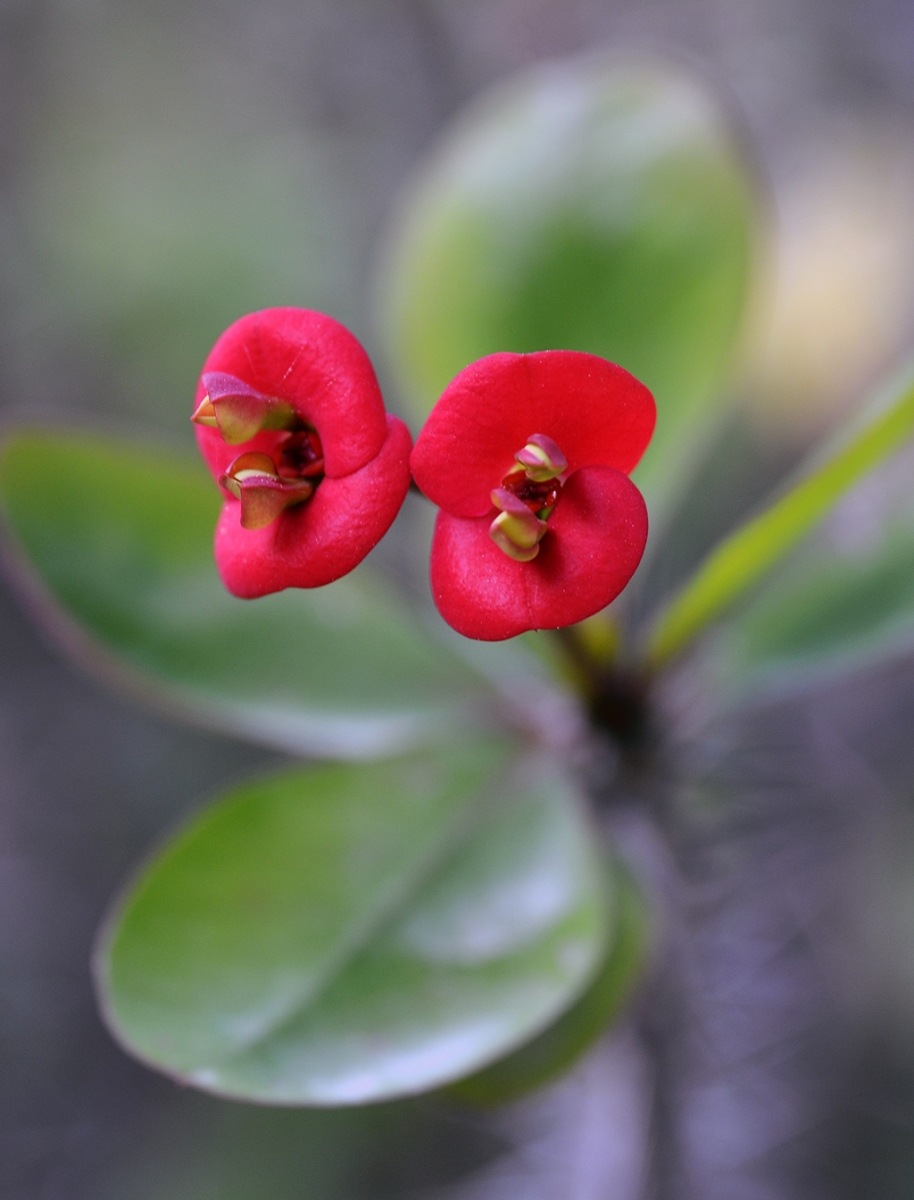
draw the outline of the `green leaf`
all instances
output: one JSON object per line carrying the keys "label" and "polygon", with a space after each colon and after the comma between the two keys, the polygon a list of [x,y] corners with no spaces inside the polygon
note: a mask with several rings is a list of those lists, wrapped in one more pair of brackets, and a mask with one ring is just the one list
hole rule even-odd
{"label": "green leaf", "polygon": [[707,644],[703,665],[723,703],[731,707],[735,693],[751,697],[807,690],[839,674],[869,666],[914,648],[914,503],[910,454],[886,466],[893,479],[871,477],[844,499],[818,535],[806,541],[748,604],[722,625]]}
{"label": "green leaf", "polygon": [[289,123],[266,92],[248,95],[243,122],[232,113],[246,66],[200,71],[200,30],[189,11],[177,13],[167,26],[138,9],[120,6],[97,26],[57,27],[54,76],[42,94],[43,116],[30,139],[28,169],[22,172],[21,240],[28,286],[19,288],[16,304],[33,307],[21,319],[20,333],[6,345],[26,388],[42,399],[43,383],[60,406],[67,403],[68,372],[48,370],[47,360],[79,363],[76,373],[91,403],[128,409],[167,430],[184,418],[203,359],[220,332],[241,314],[272,305],[290,304],[327,310],[349,325],[357,311],[359,291],[349,211],[339,200],[338,156],[327,152],[325,135],[301,114]]}
{"label": "green leaf", "polygon": [[494,90],[468,111],[407,189],[377,289],[377,307],[388,350],[416,416],[424,417],[450,379],[469,362],[492,352],[564,348],[588,351],[618,362],[644,381],[656,395],[659,417],[655,440],[635,478],[652,496],[671,487],[701,429],[701,420],[720,393],[741,321],[754,259],[759,210],[752,177],[729,117],[704,81],[662,62],[593,55],[537,68]]}
{"label": "green leaf", "polygon": [[631,994],[645,957],[647,916],[645,903],[630,875],[619,866],[614,880],[619,913],[615,939],[600,973],[576,1004],[554,1024],[532,1041],[508,1057],[448,1088],[449,1095],[486,1107],[512,1100],[557,1078],[604,1032]]}
{"label": "green leaf", "polygon": [[875,410],[858,420],[822,453],[817,454],[766,510],[718,544],[655,620],[647,636],[647,656],[655,670],[681,653],[710,622],[720,617],[817,525],[845,492],[909,438],[914,430],[914,382],[909,371],[901,382],[890,388]]}
{"label": "green leaf", "polygon": [[292,771],[244,786],[204,813],[163,850],[135,881],[104,933],[98,957],[98,985],[108,1023],[121,1042],[141,1059],[207,1091],[269,1103],[335,1106],[376,1101],[434,1089],[484,1065],[527,1040],[576,999],[602,961],[613,915],[594,838],[572,789],[541,759],[510,769],[515,748],[504,741],[386,762]]}
{"label": "green leaf", "polygon": [[221,586],[212,558],[212,538],[221,497],[202,466],[130,443],[57,432],[19,431],[7,440],[0,453],[0,497],[13,561],[33,603],[56,636],[91,667],[205,725],[297,751],[347,756],[391,753],[430,738],[451,736],[463,721],[491,719],[492,689],[455,654],[428,638],[367,567],[323,589],[288,591],[256,601],[235,600]]}

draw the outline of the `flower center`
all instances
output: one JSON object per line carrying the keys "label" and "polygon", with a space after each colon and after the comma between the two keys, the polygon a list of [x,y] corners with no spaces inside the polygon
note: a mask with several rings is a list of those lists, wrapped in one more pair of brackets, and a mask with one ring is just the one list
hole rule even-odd
{"label": "flower center", "polygon": [[288,401],[260,393],[241,380],[229,374],[216,372],[202,375],[206,393],[191,418],[193,422],[217,430],[227,445],[239,445],[266,431],[275,432],[275,440],[270,453],[261,450],[244,452],[235,459],[218,481],[241,502],[241,526],[251,530],[266,527],[288,508],[304,503],[311,497],[324,476],[324,456],[319,434],[301,418]]}
{"label": "flower center", "polygon": [[303,428],[299,431],[282,433],[278,440],[275,452],[279,460],[278,465],[279,475],[284,478],[309,478],[315,487],[324,474],[324,460],[321,440],[315,429]]}
{"label": "flower center", "polygon": [[521,501],[542,520],[547,520],[553,510],[562,491],[562,483],[557,479],[541,482],[530,480],[522,467],[514,467],[502,480],[501,489],[507,490]]}
{"label": "flower center", "polygon": [[272,454],[259,451],[246,452],[237,457],[218,481],[241,502],[241,528],[252,530],[266,527],[288,508],[302,504],[310,499],[324,475],[324,460],[319,436],[314,430],[305,430],[282,433]]}
{"label": "flower center", "polygon": [[492,503],[501,510],[490,526],[490,536],[503,552],[517,561],[528,562],[538,555],[541,541],[547,531],[547,523],[561,495],[562,487],[561,475],[567,470],[567,460],[554,441],[544,434],[532,434],[522,449],[515,454],[516,463],[503,478],[501,486],[491,492]]}

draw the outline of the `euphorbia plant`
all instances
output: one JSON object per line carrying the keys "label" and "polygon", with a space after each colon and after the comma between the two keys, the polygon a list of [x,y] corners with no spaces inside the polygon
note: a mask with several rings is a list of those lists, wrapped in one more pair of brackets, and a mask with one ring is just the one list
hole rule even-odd
{"label": "euphorbia plant", "polygon": [[[87,660],[203,724],[332,763],[294,766],[246,784],[205,809],[142,868],[113,909],[100,938],[95,974],[106,1020],[123,1045],[156,1067],[215,1094],[275,1104],[352,1105],[450,1086],[487,1102],[514,1095],[558,1073],[606,1027],[643,968],[652,897],[605,837],[620,780],[650,820],[680,782],[674,749],[681,732],[662,704],[669,667],[690,679],[708,721],[723,710],[743,711],[773,676],[781,689],[897,651],[914,628],[914,589],[895,588],[888,608],[846,602],[877,587],[888,562],[880,547],[834,567],[828,542],[804,542],[800,559],[786,557],[863,474],[901,445],[914,426],[914,394],[906,379],[889,387],[875,409],[816,452],[758,513],[688,564],[675,587],[658,589],[639,565],[651,512],[651,564],[662,563],[677,503],[707,486],[697,465],[713,434],[759,237],[754,185],[722,110],[698,83],[660,66],[585,59],[522,80],[469,117],[410,189],[379,288],[386,345],[417,426],[412,468],[418,487],[441,509],[433,536],[413,497],[407,550],[386,561],[383,537],[405,499],[410,438],[401,420],[386,415],[371,365],[355,338],[329,317],[285,307],[239,318],[206,358],[193,410],[201,447],[217,487],[191,464],[141,445],[56,431],[13,431],[0,460],[0,486],[13,570],[48,621]],[[914,574],[910,531],[901,522],[884,544],[894,570]],[[432,597],[457,638],[419,598],[430,557]],[[541,121],[544,100],[559,95],[561,122]],[[382,575],[408,574],[402,595]]]}

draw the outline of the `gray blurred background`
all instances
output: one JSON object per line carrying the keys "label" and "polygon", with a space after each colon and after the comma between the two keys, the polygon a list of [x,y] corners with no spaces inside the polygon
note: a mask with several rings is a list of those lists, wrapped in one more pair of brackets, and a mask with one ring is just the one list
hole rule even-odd
{"label": "gray blurred background", "polygon": [[[502,1113],[484,1116],[433,1101],[389,1106],[368,1115],[270,1112],[191,1095],[129,1061],[111,1043],[96,1018],[87,968],[93,934],[109,898],[136,859],[176,820],[227,783],[271,760],[266,752],[186,729],[135,708],[68,665],[4,589],[0,596],[0,1189],[3,1200],[318,1200],[375,1196],[627,1200],[643,1195],[729,1200],[800,1197],[908,1197],[914,1190],[914,960],[911,811],[914,697],[910,662],[796,713],[774,711],[748,728],[729,728],[698,762],[697,811],[677,847],[689,921],[678,990],[650,987],[633,1017],[562,1086]],[[911,341],[914,310],[914,6],[911,0],[492,0],[164,0],[0,0],[0,401],[4,418],[93,419],[191,448],[187,414],[199,365],[218,333],[240,313],[279,303],[321,308],[347,323],[375,354],[371,298],[377,253],[403,181],[444,124],[481,88],[534,61],[604,45],[668,50],[691,60],[740,102],[774,199],[780,235],[747,349],[745,426],[762,462],[786,463]],[[670,1135],[649,1154],[651,1121]]]}

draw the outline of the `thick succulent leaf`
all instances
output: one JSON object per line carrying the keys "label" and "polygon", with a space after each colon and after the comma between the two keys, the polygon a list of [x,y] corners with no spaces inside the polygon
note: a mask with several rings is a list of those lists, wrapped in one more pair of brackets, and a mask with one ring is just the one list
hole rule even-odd
{"label": "thick succulent leaf", "polygon": [[849,494],[816,536],[806,541],[756,596],[709,640],[703,664],[721,701],[730,707],[736,693],[754,696],[808,689],[841,674],[914,650],[914,492],[911,453],[905,450],[897,460]]}
{"label": "thick succulent leaf", "polygon": [[512,1100],[558,1077],[606,1030],[630,995],[638,978],[647,947],[645,903],[630,875],[623,869],[616,867],[614,881],[618,910],[618,921],[614,940],[600,973],[580,999],[554,1024],[529,1043],[510,1055],[447,1089],[451,1095],[478,1105],[489,1106]]}
{"label": "thick succulent leaf", "polygon": [[650,500],[671,487],[704,416],[720,392],[743,312],[754,256],[759,212],[754,183],[728,115],[705,83],[668,63],[592,55],[534,69],[486,96],[467,113],[407,189],[379,282],[376,300],[389,353],[416,415],[425,416],[451,378],[469,362],[496,351],[585,350],[617,362],[648,385],[658,401],[656,437],[635,477]]}
{"label": "thick succulent leaf", "polygon": [[268,1103],[334,1106],[383,1100],[433,1089],[473,1071],[527,1040],[576,1000],[602,962],[614,915],[595,841],[574,791],[542,759],[511,767],[516,748],[508,743],[466,744],[462,749],[376,763],[297,770],[254,782],[219,801],[173,840],[139,876],[114,914],[100,944],[97,979],[107,1021],[120,1041],[141,1059],[207,1091]]}
{"label": "thick succulent leaf", "polygon": [[873,410],[857,420],[824,450],[816,454],[768,507],[721,542],[699,566],[695,573],[656,617],[647,635],[647,655],[653,667],[660,667],[686,649],[708,624],[722,615],[811,532],[844,494],[860,479],[900,447],[914,433],[914,379],[910,371],[884,394]]}
{"label": "thick succulent leaf", "polygon": [[49,628],[89,665],[208,726],[298,751],[349,757],[393,752],[426,739],[452,735],[455,724],[485,715],[491,689],[463,660],[424,635],[378,578],[365,568],[321,590],[288,591],[256,601],[235,600],[222,587],[213,564],[212,539],[221,500],[203,467],[126,442],[55,432],[21,431],[7,438],[0,457],[0,497],[8,536],[8,558]]}

